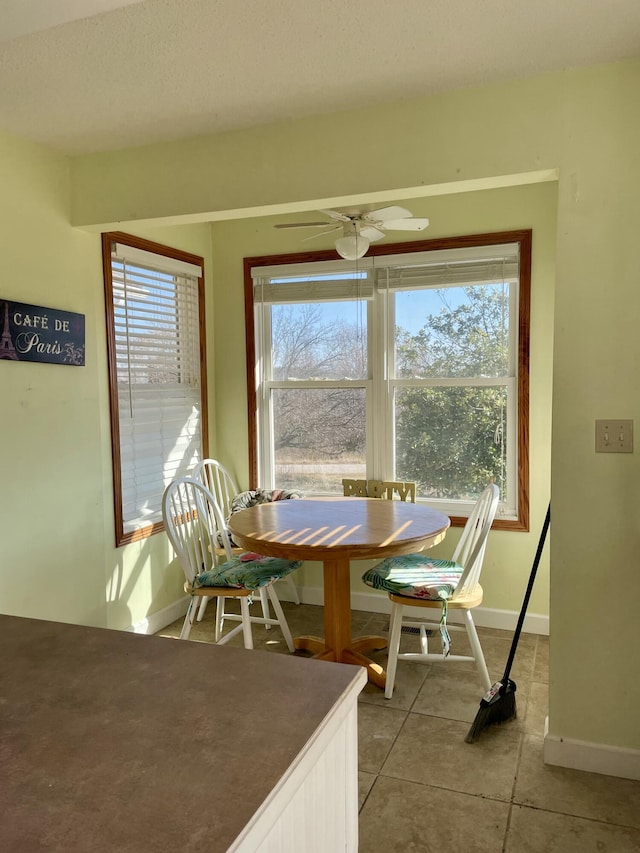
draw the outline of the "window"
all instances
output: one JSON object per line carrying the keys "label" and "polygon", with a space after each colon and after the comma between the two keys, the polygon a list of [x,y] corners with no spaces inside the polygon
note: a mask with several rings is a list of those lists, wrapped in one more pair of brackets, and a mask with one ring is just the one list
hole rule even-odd
{"label": "window", "polygon": [[518,231],[372,248],[368,256],[356,262],[328,260],[332,252],[283,256],[245,259],[251,464],[254,481],[264,487],[299,488],[310,494],[342,494],[342,478],[416,481],[418,497],[462,522],[487,482],[494,481],[500,487],[501,501],[496,528],[528,530],[528,376],[531,231]]}
{"label": "window", "polygon": [[187,474],[206,452],[206,399],[203,272],[202,258],[121,233],[103,233],[103,246],[111,416],[116,546],[150,535],[162,529],[161,500],[165,488],[172,479]]}

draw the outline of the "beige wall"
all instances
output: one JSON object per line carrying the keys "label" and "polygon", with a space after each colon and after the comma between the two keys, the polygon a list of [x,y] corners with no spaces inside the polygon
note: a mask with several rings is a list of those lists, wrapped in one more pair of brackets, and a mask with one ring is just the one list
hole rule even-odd
{"label": "beige wall", "polygon": [[[552,417],[551,666],[550,733],[561,737],[640,750],[637,709],[640,705],[639,621],[636,612],[640,490],[638,453],[620,456],[594,454],[594,420],[601,417],[638,418],[637,368],[640,340],[635,327],[640,299],[633,247],[639,226],[640,63],[633,62],[582,70],[215,137],[79,158],[71,162],[71,222],[95,230],[108,223],[181,217],[194,221],[325,206],[353,199],[380,200],[459,191],[461,181],[488,187],[529,180],[533,174],[558,170],[557,236]],[[101,582],[86,589],[77,585],[88,555],[83,543],[74,551],[77,528],[65,511],[76,505],[95,542],[100,540],[96,517],[107,512],[100,478],[105,478],[104,399],[99,383],[102,342],[96,330],[94,366],[84,379],[58,378],[54,390],[47,386],[53,367],[10,376],[9,400],[12,420],[2,453],[15,489],[2,537],[11,572],[8,587],[12,607],[43,611],[15,581],[21,572],[40,574],[41,558],[60,575],[59,588],[81,600],[73,613],[92,619],[115,557],[103,532],[108,564]],[[30,151],[17,152],[21,178],[8,177],[18,221],[2,237],[16,245],[0,268],[8,296],[60,292],[98,328],[100,289],[93,238],[66,229],[66,165]],[[220,447],[229,447],[229,423],[243,423],[244,414],[234,410],[241,391],[237,386],[226,400],[217,395]],[[34,426],[20,404],[33,398],[41,418],[74,431],[62,437]],[[241,320],[225,310],[220,284],[216,284],[217,314],[240,334]],[[44,482],[45,518],[28,516],[38,481]],[[539,503],[532,516],[531,552],[543,514]],[[219,378],[226,370],[225,353],[216,345]],[[43,469],[30,461],[48,444]],[[43,532],[44,545],[26,533],[32,527]],[[16,279],[18,263],[26,255],[26,272]],[[27,484],[19,454],[25,459],[32,483]],[[42,248],[34,254],[33,241],[41,236]],[[149,582],[148,598],[159,595]],[[79,400],[65,407],[61,398]]]}

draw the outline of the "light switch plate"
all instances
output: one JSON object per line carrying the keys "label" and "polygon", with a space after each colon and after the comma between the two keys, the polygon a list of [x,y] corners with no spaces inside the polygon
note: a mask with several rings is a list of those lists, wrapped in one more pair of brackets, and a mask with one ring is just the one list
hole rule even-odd
{"label": "light switch plate", "polygon": [[621,453],[633,453],[633,420],[617,420],[609,419],[607,420],[596,420],[595,448],[596,452]]}

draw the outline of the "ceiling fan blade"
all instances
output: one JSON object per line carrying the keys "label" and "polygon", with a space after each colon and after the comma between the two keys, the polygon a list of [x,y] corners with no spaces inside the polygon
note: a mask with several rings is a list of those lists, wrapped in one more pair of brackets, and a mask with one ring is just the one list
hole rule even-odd
{"label": "ceiling fan blade", "polygon": [[338,211],[326,209],[326,210],[321,209],[319,212],[323,213],[335,220],[343,222],[349,222],[353,220],[348,216]]}
{"label": "ceiling fan blade", "polygon": [[406,219],[386,220],[381,226],[386,230],[422,231],[429,225],[429,219],[425,218],[412,218]]}
{"label": "ceiling fan blade", "polygon": [[333,227],[333,223],[324,221],[320,222],[315,222],[293,223],[287,223],[275,224],[274,227],[278,229],[289,228],[315,227],[322,226],[328,226]]}
{"label": "ceiling fan blade", "polygon": [[371,220],[375,222],[382,222],[386,223],[387,220],[394,220],[406,218],[410,218],[412,215],[410,211],[398,206],[389,206],[389,207],[373,210],[365,213],[363,218],[366,220]]}
{"label": "ceiling fan blade", "polygon": [[331,226],[330,228],[326,229],[302,239],[301,243],[303,242],[311,240],[336,232],[342,231],[342,225],[330,224]]}
{"label": "ceiling fan blade", "polygon": [[382,239],[385,235],[383,231],[376,227],[372,225],[364,224],[366,225],[361,226],[359,230],[360,235],[372,242]]}

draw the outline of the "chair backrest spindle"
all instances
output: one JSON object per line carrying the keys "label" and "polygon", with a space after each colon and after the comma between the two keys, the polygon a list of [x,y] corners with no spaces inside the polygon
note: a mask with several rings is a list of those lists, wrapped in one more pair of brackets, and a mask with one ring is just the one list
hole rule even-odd
{"label": "chair backrest spindle", "polygon": [[239,492],[236,482],[226,468],[215,459],[207,458],[198,463],[193,473],[194,479],[200,480],[212,494],[223,515],[224,519],[228,519],[231,512],[231,503],[233,499]]}
{"label": "chair backrest spindle", "polygon": [[488,535],[496,513],[499,496],[499,489],[495,484],[491,484],[484,489],[466,523],[455,550],[452,559],[464,568],[463,573],[452,598],[471,592],[478,584],[484,558]]}

